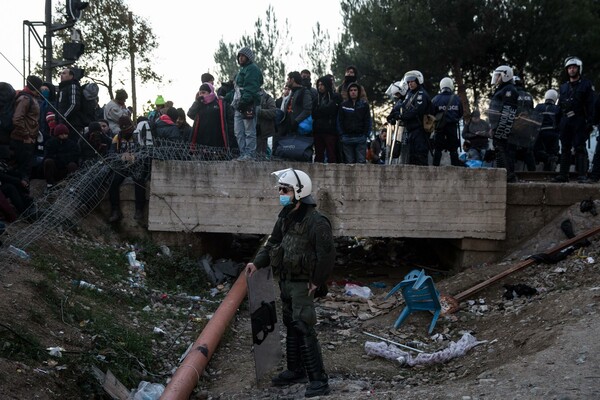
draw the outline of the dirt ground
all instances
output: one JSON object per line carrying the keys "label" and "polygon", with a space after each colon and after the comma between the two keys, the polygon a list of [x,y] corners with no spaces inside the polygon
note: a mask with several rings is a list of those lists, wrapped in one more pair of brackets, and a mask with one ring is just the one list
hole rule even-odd
{"label": "dirt ground", "polygon": [[[406,267],[394,267],[390,248],[381,248],[369,241],[358,241],[355,247],[361,255],[383,252],[387,255],[354,262],[349,251],[335,269],[330,294],[318,304],[319,323],[317,327],[332,391],[328,399],[401,399],[408,398],[441,399],[600,399],[600,318],[600,235],[590,238],[591,244],[576,251],[557,264],[537,264],[509,276],[462,303],[458,312],[440,318],[431,337],[426,333],[432,316],[426,312],[412,314],[398,330],[392,328],[403,306],[400,294],[387,301],[383,297],[407,272]],[[0,322],[2,356],[0,360],[0,399],[109,399],[88,371],[91,364],[78,359],[79,365],[68,360],[79,352],[98,351],[98,355],[110,357],[111,352],[94,345],[99,339],[86,328],[85,318],[78,322],[67,319],[67,309],[77,294],[67,289],[75,270],[83,267],[68,250],[68,243],[89,244],[99,239],[96,235],[80,237],[76,234],[59,238],[60,244],[39,245],[37,252],[64,252],[63,257],[48,257],[48,269],[20,261],[4,262],[0,275],[0,306],[3,310]],[[285,388],[271,388],[266,377],[257,385],[251,346],[250,321],[247,307],[242,305],[191,398],[197,399],[304,399],[304,385],[295,385]],[[559,227],[563,219],[570,218],[576,234],[600,224],[600,216],[581,214],[575,205],[500,263],[475,266],[452,276],[429,270],[441,294],[456,294],[510,267],[527,255],[540,252],[566,239]],[[165,384],[186,347],[200,332],[201,326],[177,321],[173,315],[156,313],[167,322],[160,325],[160,318],[144,322],[141,311],[134,311],[135,306],[116,303],[114,318],[139,330],[160,326],[177,340],[152,340],[154,354],[161,357],[145,380]],[[369,332],[431,353],[447,348],[451,341],[457,341],[467,332],[483,343],[459,357],[442,364],[408,367],[396,361],[366,355],[365,341],[379,341],[362,333]],[[40,347],[59,346],[67,350],[61,358],[46,355],[28,356],[24,354],[27,341],[38,343]],[[374,295],[369,301],[345,296],[343,285],[349,281],[370,287]],[[524,284],[536,289],[537,294],[506,300],[504,284]],[[156,310],[167,308],[169,313],[190,313],[189,308],[163,304],[146,292],[137,294]],[[89,281],[111,283],[104,280],[101,269],[85,266]],[[104,236],[102,246],[107,246],[118,238]],[[96,357],[95,364],[105,370],[101,357]],[[198,316],[203,311],[193,308]]]}

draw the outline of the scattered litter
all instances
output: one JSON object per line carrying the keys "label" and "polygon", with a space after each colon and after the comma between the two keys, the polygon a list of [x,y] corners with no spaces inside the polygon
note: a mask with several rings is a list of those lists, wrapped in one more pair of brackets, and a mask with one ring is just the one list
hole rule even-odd
{"label": "scattered litter", "polygon": [[215,297],[219,292],[219,289],[217,288],[211,288],[210,291],[210,295],[211,297]]}
{"label": "scattered litter", "polygon": [[421,353],[414,357],[409,353],[402,350],[393,345],[389,345],[384,342],[365,342],[365,350],[368,356],[377,356],[392,360],[398,361],[402,365],[406,365],[412,367],[418,365],[423,365],[438,364],[446,362],[454,358],[464,356],[469,349],[488,341],[477,341],[476,338],[466,332],[458,342],[450,342],[449,346],[445,349],[434,353]]}
{"label": "scattered litter", "polygon": [[154,327],[153,332],[153,333],[157,334],[166,335],[166,332],[162,329],[158,327]]}
{"label": "scattered litter", "polygon": [[503,298],[510,300],[514,299],[514,298],[523,296],[530,297],[538,294],[538,290],[528,285],[519,283],[515,285],[505,284],[504,287],[507,291],[503,294]]}
{"label": "scattered litter", "polygon": [[206,254],[198,261],[203,268],[208,278],[212,284],[217,285],[222,283],[229,278],[236,278],[244,267],[244,263],[238,263],[231,260],[224,259],[220,259],[213,263],[211,255]]}
{"label": "scattered litter", "polygon": [[29,260],[30,258],[30,256],[26,251],[16,247],[12,245],[10,245],[8,249],[9,252],[14,255],[20,258],[25,260]]}
{"label": "scattered litter", "polygon": [[356,296],[362,298],[368,299],[372,296],[372,292],[370,288],[365,286],[360,286],[355,284],[351,284],[349,283],[345,285],[345,295],[350,296]]}
{"label": "scattered litter", "polygon": [[562,267],[558,267],[552,272],[559,273],[564,273],[568,270],[567,269]]}
{"label": "scattered litter", "polygon": [[164,256],[169,257],[171,256],[171,251],[168,246],[164,245],[161,245],[159,248],[161,252]]}
{"label": "scattered litter", "polygon": [[95,290],[99,292],[102,292],[103,290],[95,285],[82,280],[73,280],[72,283],[74,286],[88,289]]}
{"label": "scattered litter", "polygon": [[593,264],[595,263],[595,259],[593,257],[589,256],[586,258],[586,262],[589,264]]}
{"label": "scattered litter", "polygon": [[145,268],[144,264],[137,260],[136,251],[131,251],[126,254],[129,265],[129,270],[130,276],[128,280],[131,287],[137,287],[141,288],[145,287]]}
{"label": "scattered litter", "polygon": [[51,356],[58,357],[62,357],[62,352],[66,350],[65,349],[61,347],[49,347],[45,350],[47,350]]}
{"label": "scattered litter", "polygon": [[152,383],[144,381],[141,381],[138,387],[133,396],[133,400],[157,400],[162,395],[165,390],[165,387],[159,383]]}
{"label": "scattered litter", "polygon": [[145,306],[142,310],[146,312],[150,312],[152,309],[149,305],[147,306]]}

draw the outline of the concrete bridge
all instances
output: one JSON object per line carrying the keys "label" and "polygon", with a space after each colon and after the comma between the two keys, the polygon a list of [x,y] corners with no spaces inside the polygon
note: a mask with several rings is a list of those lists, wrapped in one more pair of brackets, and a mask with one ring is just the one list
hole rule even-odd
{"label": "concrete bridge", "polygon": [[438,252],[448,265],[460,267],[496,260],[509,248],[528,238],[549,222],[564,209],[599,192],[597,185],[534,183],[506,184],[505,169],[474,169],[451,167],[435,167],[326,164],[291,163],[154,161],[149,194],[148,230],[155,233],[164,232],[208,233],[212,232],[266,234],[270,233],[280,208],[271,172],[292,166],[308,173],[312,177],[314,195],[321,210],[329,216],[336,236],[427,238],[434,251]]}

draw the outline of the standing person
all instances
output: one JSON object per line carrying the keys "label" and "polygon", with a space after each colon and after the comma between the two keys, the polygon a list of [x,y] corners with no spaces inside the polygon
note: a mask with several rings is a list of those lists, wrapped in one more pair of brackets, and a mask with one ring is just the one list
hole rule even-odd
{"label": "standing person", "polygon": [[237,55],[237,61],[241,68],[237,74],[234,81],[234,90],[227,94],[226,101],[231,104],[235,111],[234,116],[234,129],[238,144],[240,153],[238,160],[243,161],[254,159],[256,154],[256,139],[257,141],[256,129],[258,114],[261,99],[260,90],[263,83],[263,76],[261,71],[254,61],[254,54],[250,48],[245,47],[240,49]]}
{"label": "standing person", "polygon": [[176,122],[176,126],[177,126],[180,132],[180,137],[185,141],[190,141],[192,133],[192,128],[187,121],[185,111],[181,108],[177,108],[178,117]]}
{"label": "standing person", "polygon": [[309,383],[306,389],[305,398],[329,394],[328,376],[325,372],[320,346],[315,329],[317,318],[313,301],[316,289],[325,285],[335,261],[335,249],[330,221],[316,209],[316,202],[311,194],[312,184],[309,176],[302,171],[290,168],[271,173],[278,179],[280,203],[283,207],[267,242],[258,252],[254,260],[246,265],[246,272],[250,277],[259,268],[264,268],[271,265],[279,275],[282,305],[283,322],[287,329],[286,346],[287,369],[272,379],[273,386],[282,386],[306,382],[308,377]]}
{"label": "standing person", "polygon": [[[437,122],[434,134],[434,148],[433,165],[439,167],[443,151],[448,151],[450,154],[451,166],[457,166],[461,165],[458,158],[458,149],[460,146],[460,141],[458,135],[458,124],[463,115],[463,107],[459,97],[453,93],[454,89],[454,84],[451,78],[445,77],[440,82],[440,93],[432,99],[432,103]],[[436,117],[441,114],[440,120]]]}
{"label": "standing person", "polygon": [[544,103],[537,105],[534,110],[542,116],[542,121],[539,134],[534,147],[536,158],[544,163],[544,171],[555,171],[558,160],[558,156],[560,152],[558,127],[560,122],[560,108],[556,103],[558,99],[558,92],[553,89],[549,89],[544,96]]}
{"label": "standing person", "polygon": [[426,90],[422,87],[424,80],[422,73],[413,69],[405,74],[404,79],[407,83],[409,89],[399,111],[399,116],[405,127],[407,137],[408,155],[408,164],[428,166],[429,142],[429,136],[425,131],[423,125],[423,117],[427,114],[431,114],[432,107],[430,98]]}
{"label": "standing person", "polygon": [[12,121],[13,123],[13,129],[10,135],[10,147],[14,153],[14,158],[16,162],[16,168],[22,183],[23,187],[28,187],[33,163],[35,149],[39,130],[40,108],[38,100],[43,81],[39,77],[31,75],[26,78],[26,85],[16,96]]}
{"label": "standing person", "polygon": [[582,61],[576,57],[567,57],[564,66],[568,75],[568,81],[562,84],[559,91],[559,105],[561,110],[560,125],[561,158],[559,175],[552,180],[556,182],[568,182],[572,151],[574,151],[576,170],[578,174],[578,181],[587,182],[587,152],[585,146],[592,130],[594,102],[594,91],[591,81],[582,77]]}
{"label": "standing person", "polygon": [[235,140],[232,134],[233,128],[233,120],[231,108],[216,95],[214,88],[210,83],[203,83],[200,87],[195,100],[187,114],[194,122],[188,142],[192,151],[196,150],[197,145],[207,146],[217,148],[223,148],[226,152],[232,149],[232,141]]}
{"label": "standing person", "polygon": [[349,164],[356,163],[366,163],[366,158],[367,142],[371,126],[371,120],[369,104],[361,99],[360,85],[356,83],[351,83],[348,87],[348,100],[342,102],[339,108],[337,125],[343,152],[344,162]]}
{"label": "standing person", "polygon": [[[358,77],[358,70],[355,66],[351,65],[346,68],[345,73],[344,79],[341,85],[338,87],[337,92],[341,96],[343,101],[348,100],[348,88],[351,83],[357,83]],[[360,85],[359,85],[361,93],[361,100],[368,103],[367,95],[365,89]]]}
{"label": "standing person", "polygon": [[131,114],[125,104],[125,103],[128,98],[127,92],[123,89],[118,89],[115,94],[115,98],[107,103],[104,108],[104,119],[108,121],[109,126],[114,135],[115,134],[119,133],[119,119],[124,116],[129,118]]}
{"label": "standing person", "polygon": [[515,167],[514,163],[515,159],[514,151],[508,144],[508,139],[511,133],[518,106],[518,93],[513,83],[513,69],[505,64],[496,68],[492,75],[491,83],[495,88],[490,104],[488,112],[496,158],[496,164],[498,168],[507,168],[507,182],[516,182]]}
{"label": "standing person", "polygon": [[298,125],[312,114],[312,100],[309,89],[305,88],[302,84],[300,72],[296,71],[288,73],[287,87],[290,87],[291,91],[290,95],[284,99],[282,106],[285,116],[283,123],[279,125],[280,130],[279,133],[281,136],[285,136],[298,133]]}
{"label": "standing person", "polygon": [[332,81],[326,77],[322,77],[317,80],[317,88],[318,92],[317,105],[313,111],[313,132],[315,143],[315,162],[324,162],[326,153],[328,163],[337,163],[337,153],[336,148],[338,139],[337,132],[337,120],[338,110],[341,99],[339,95],[333,91]]}
{"label": "standing person", "polygon": [[75,71],[71,68],[64,68],[60,74],[59,93],[58,107],[59,115],[57,115],[58,121],[64,123],[69,129],[69,137],[77,142],[84,126],[84,122],[81,113],[81,101],[82,91],[78,80],[75,76]]}
{"label": "standing person", "polygon": [[[519,76],[514,76],[513,81],[514,81],[514,85],[519,95],[518,98],[518,102],[517,115],[526,117],[527,118],[531,118],[534,110],[534,105],[533,96],[525,89],[523,81]],[[523,160],[528,171],[532,172],[536,170],[536,164],[534,152],[534,143],[530,143],[528,146],[524,146],[513,144],[509,144],[509,147],[514,147],[513,151],[517,160]],[[517,134],[515,131],[513,135]]]}
{"label": "standing person", "polygon": [[258,113],[257,134],[257,152],[264,156],[269,156],[268,147],[268,137],[274,137],[276,133],[276,126],[275,122],[278,109],[275,100],[272,96],[262,89],[261,90],[261,100],[260,109]]}

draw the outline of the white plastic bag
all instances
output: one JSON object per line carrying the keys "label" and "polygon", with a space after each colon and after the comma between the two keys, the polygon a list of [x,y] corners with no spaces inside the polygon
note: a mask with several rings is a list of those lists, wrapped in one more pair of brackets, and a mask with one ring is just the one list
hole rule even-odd
{"label": "white plastic bag", "polygon": [[165,388],[162,384],[158,384],[142,381],[139,385],[137,390],[134,395],[133,400],[158,400],[163,393]]}
{"label": "white plastic bag", "polygon": [[354,284],[349,283],[345,285],[345,294],[349,296],[355,296],[363,298],[368,299],[372,296],[372,292],[370,288],[365,286],[365,287]]}

